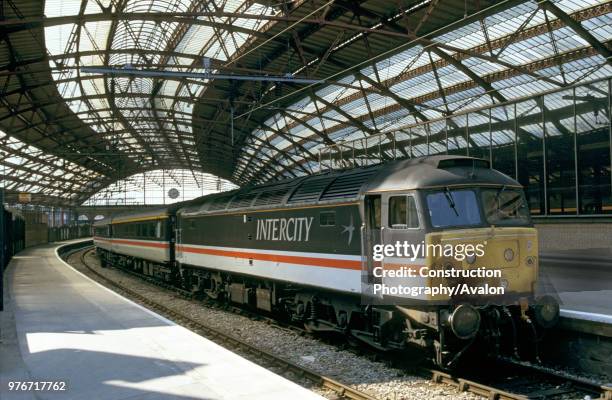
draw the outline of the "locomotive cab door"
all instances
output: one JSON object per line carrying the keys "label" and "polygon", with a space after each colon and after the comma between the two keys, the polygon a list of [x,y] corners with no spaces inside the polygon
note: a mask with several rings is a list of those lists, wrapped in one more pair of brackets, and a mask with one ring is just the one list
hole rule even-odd
{"label": "locomotive cab door", "polygon": [[382,199],[381,195],[366,195],[364,205],[364,221],[361,228],[362,232],[362,285],[368,286],[380,282],[379,278],[374,277],[373,270],[377,263],[374,259],[374,247],[379,244],[382,244]]}
{"label": "locomotive cab door", "polygon": [[[386,254],[381,263],[384,269],[396,269],[400,267],[416,268],[425,261],[420,251],[415,247],[421,244],[424,238],[419,219],[419,214],[417,204],[417,197],[414,192],[406,192],[402,193],[386,193],[382,195],[382,230],[381,239],[383,244],[393,246],[394,251]],[[385,277],[382,283],[389,287],[410,286],[423,286],[427,284],[420,278],[405,278]],[[418,254],[411,254],[415,250]],[[421,298],[420,294],[417,298]]]}

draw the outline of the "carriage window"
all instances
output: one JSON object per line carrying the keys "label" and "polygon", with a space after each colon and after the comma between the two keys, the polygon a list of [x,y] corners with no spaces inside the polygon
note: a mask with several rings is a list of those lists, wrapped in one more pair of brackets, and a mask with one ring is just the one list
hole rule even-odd
{"label": "carriage window", "polygon": [[321,212],[320,215],[320,226],[325,227],[335,226],[335,212],[333,211],[329,211],[325,212]]}
{"label": "carriage window", "polygon": [[410,196],[395,196],[389,198],[389,219],[388,223],[390,228],[397,229],[419,228],[418,216],[414,197]]}
{"label": "carriage window", "polygon": [[155,226],[155,235],[157,238],[161,238],[161,221],[158,221]]}

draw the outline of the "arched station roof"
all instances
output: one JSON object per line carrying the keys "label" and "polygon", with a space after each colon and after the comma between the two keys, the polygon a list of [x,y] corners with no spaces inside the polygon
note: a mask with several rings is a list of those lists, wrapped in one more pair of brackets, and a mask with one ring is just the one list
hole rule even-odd
{"label": "arched station roof", "polygon": [[[0,170],[8,192],[33,192],[46,200],[79,204],[113,182],[144,171],[180,169],[211,173],[240,185],[315,173],[319,148],[392,130],[399,126],[433,120],[472,108],[480,107],[611,75],[612,6],[610,1],[562,0],[506,0],[502,1],[426,0],[313,1],[172,0],[4,0],[1,7],[0,34]],[[86,67],[116,68],[122,71],[86,72]]]}

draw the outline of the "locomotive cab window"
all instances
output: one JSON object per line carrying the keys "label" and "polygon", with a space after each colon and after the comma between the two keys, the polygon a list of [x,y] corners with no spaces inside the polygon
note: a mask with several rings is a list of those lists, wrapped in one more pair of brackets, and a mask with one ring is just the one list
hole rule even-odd
{"label": "locomotive cab window", "polygon": [[455,189],[445,188],[445,189],[427,194],[426,198],[428,210],[432,225],[437,228],[454,227],[475,226],[482,225],[480,209],[476,194],[473,190],[465,189]]}
{"label": "locomotive cab window", "polygon": [[499,188],[486,188],[481,190],[481,195],[485,216],[489,224],[500,224],[525,225],[530,223],[530,215],[528,205],[522,190],[513,188],[509,188],[503,186]]}
{"label": "locomotive cab window", "polygon": [[319,216],[320,218],[320,226],[323,227],[331,227],[336,225],[335,220],[335,211],[324,211],[326,212],[321,212]]}
{"label": "locomotive cab window", "polygon": [[402,196],[394,196],[389,198],[388,226],[393,229],[414,229],[419,227],[418,215],[415,200],[413,196],[408,196],[404,195]]}

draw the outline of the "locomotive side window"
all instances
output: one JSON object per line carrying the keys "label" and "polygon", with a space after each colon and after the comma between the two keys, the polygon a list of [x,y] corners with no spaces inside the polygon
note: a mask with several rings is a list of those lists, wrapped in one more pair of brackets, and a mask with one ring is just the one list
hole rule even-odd
{"label": "locomotive side window", "polygon": [[373,226],[371,227],[375,229],[380,229],[382,225],[381,206],[381,198],[382,197],[378,196],[372,199],[371,205],[371,209],[372,213],[371,214]]}
{"label": "locomotive side window", "polygon": [[328,227],[335,226],[335,211],[323,211],[325,212],[320,212],[320,226],[323,227]]}
{"label": "locomotive side window", "polygon": [[413,196],[407,196],[394,196],[389,198],[389,217],[388,226],[394,229],[411,229],[419,227],[418,215],[415,200]]}

